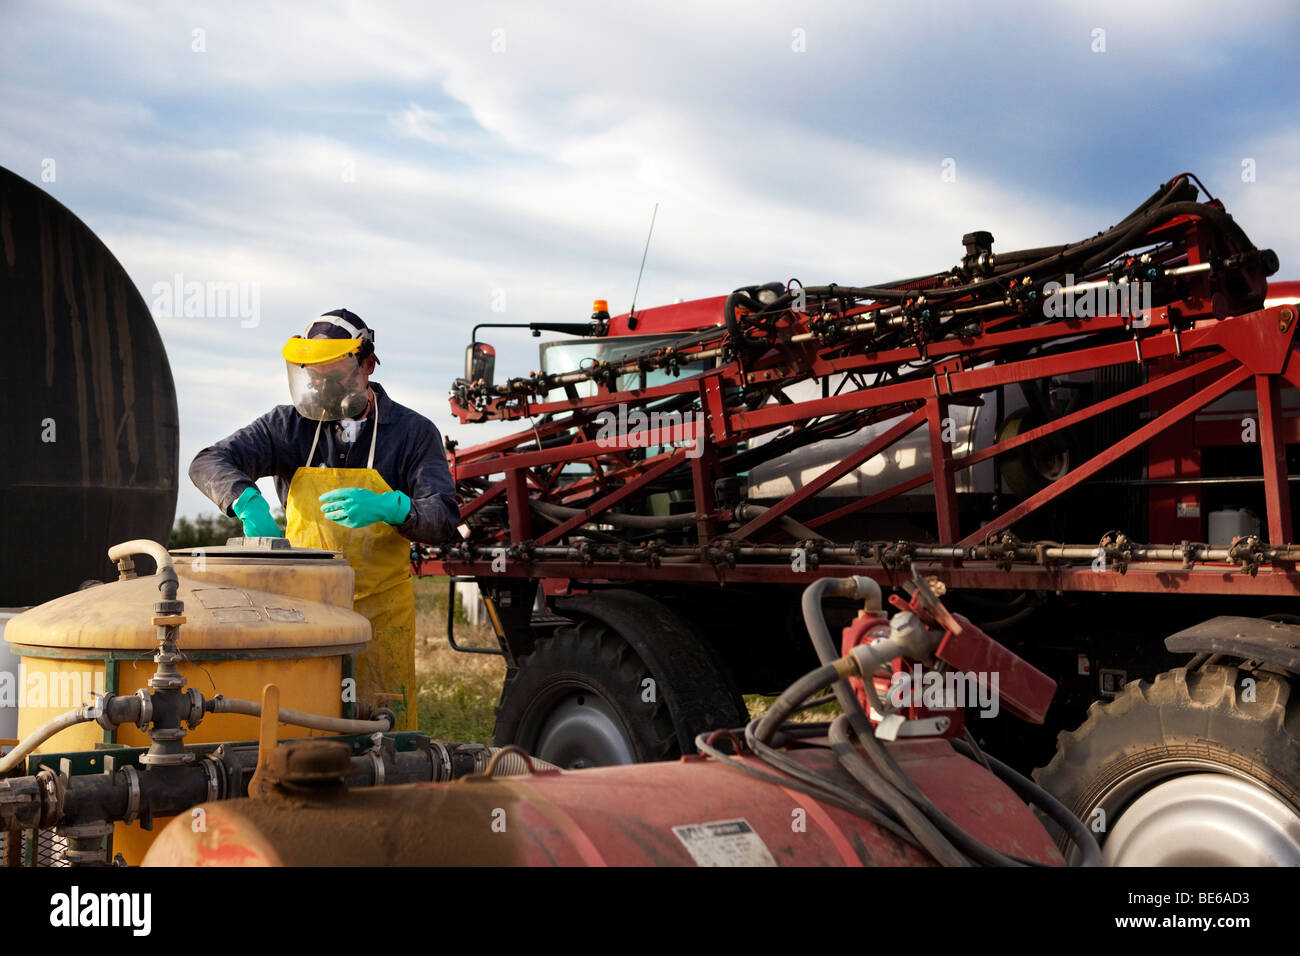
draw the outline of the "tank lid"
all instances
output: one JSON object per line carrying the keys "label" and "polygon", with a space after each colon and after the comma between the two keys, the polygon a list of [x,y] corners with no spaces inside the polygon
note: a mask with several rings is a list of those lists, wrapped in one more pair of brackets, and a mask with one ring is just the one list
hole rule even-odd
{"label": "tank lid", "polygon": [[307,559],[329,560],[338,557],[338,552],[292,546],[286,537],[230,537],[225,545],[171,550],[170,554],[182,557],[284,559],[302,560]]}
{"label": "tank lid", "polygon": [[[351,609],[283,594],[205,580],[179,569],[177,598],[184,602],[185,621],[178,636],[181,651],[237,651],[252,659],[269,648],[328,648],[364,644],[371,634],[368,620]],[[102,584],[58,598],[31,609],[5,622],[3,637],[8,644],[34,648],[130,651],[146,652],[156,647],[158,637],[151,610],[158,597],[158,575],[145,576]]]}

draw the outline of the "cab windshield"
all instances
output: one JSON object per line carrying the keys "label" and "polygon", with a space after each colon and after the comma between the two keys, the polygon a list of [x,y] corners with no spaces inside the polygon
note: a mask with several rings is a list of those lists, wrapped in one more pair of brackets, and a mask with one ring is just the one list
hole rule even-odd
{"label": "cab windshield", "polygon": [[[583,370],[597,362],[620,361],[637,354],[668,346],[685,337],[688,333],[659,335],[625,336],[604,339],[594,338],[564,339],[540,344],[541,370],[549,375]],[[648,371],[643,384],[639,372],[630,372],[619,377],[616,387],[619,391],[664,384],[672,381],[673,377],[667,368]],[[710,359],[681,365],[679,377],[702,373],[713,364]],[[589,397],[596,394],[595,382],[585,381],[574,385],[579,397]],[[547,396],[548,401],[561,400],[565,394],[564,389],[553,389]]]}

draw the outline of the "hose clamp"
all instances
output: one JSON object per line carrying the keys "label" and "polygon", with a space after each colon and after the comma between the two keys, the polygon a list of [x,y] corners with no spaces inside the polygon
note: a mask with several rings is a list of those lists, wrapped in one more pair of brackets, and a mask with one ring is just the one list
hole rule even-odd
{"label": "hose clamp", "polygon": [[191,707],[190,712],[186,720],[188,727],[192,730],[198,727],[205,715],[205,703],[203,695],[195,688],[189,688],[187,692]]}
{"label": "hose clamp", "polygon": [[149,691],[142,688],[136,691],[135,696],[141,700],[140,714],[136,721],[137,727],[143,731],[148,729],[153,719],[153,708],[152,697]]}
{"label": "hose clamp", "polygon": [[93,720],[102,728],[107,731],[111,732],[116,728],[108,716],[108,703],[113,699],[113,695],[91,691],[92,702],[85,706],[85,714],[88,719]]}
{"label": "hose clamp", "polygon": [[379,751],[372,749],[366,753],[372,763],[374,770],[374,786],[380,786],[384,785],[385,779],[385,767],[382,755]]}
{"label": "hose clamp", "polygon": [[35,776],[40,789],[42,810],[40,824],[41,828],[49,828],[54,826],[62,819],[64,798],[66,794],[66,787],[59,775],[47,766],[42,765]]}
{"label": "hose clamp", "polygon": [[430,741],[430,759],[434,761],[434,748],[436,748],[438,758],[441,762],[439,766],[434,767],[430,778],[437,782],[445,782],[452,779],[452,762],[450,754],[445,745],[439,741]]}
{"label": "hose clamp", "polygon": [[133,766],[126,764],[121,771],[127,781],[128,789],[128,799],[126,811],[123,817],[123,822],[127,824],[131,823],[138,817],[141,795],[138,770]]}
{"label": "hose clamp", "polygon": [[212,802],[219,799],[220,791],[220,786],[219,769],[213,757],[209,755],[201,762],[208,779],[207,798],[207,802]]}

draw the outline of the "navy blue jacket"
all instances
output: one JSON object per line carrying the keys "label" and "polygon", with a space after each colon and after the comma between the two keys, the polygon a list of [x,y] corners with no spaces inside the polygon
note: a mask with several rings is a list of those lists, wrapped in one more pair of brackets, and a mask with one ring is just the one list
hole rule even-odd
{"label": "navy blue jacket", "polygon": [[[393,489],[404,492],[411,498],[411,512],[396,531],[411,540],[435,545],[455,537],[459,516],[454,487],[439,430],[429,419],[391,400],[379,384],[372,382],[380,425],[373,466]],[[280,405],[227,438],[199,452],[189,467],[189,476],[196,486],[229,516],[235,500],[260,477],[273,476],[281,503],[286,504],[289,484],[296,469],[306,464],[318,422],[303,417],[292,405]],[[355,443],[345,444],[340,423],[324,422],[312,465],[345,468],[366,468],[375,415],[364,420]]]}

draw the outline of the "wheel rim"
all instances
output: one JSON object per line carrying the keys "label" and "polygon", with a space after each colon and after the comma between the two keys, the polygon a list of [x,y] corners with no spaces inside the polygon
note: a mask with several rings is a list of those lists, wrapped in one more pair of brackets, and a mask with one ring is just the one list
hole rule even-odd
{"label": "wheel rim", "polygon": [[1031,459],[1040,478],[1048,484],[1067,474],[1070,468],[1070,463],[1068,451],[1060,449],[1053,449],[1049,443],[1040,440],[1029,444],[1029,450]]}
{"label": "wheel rim", "polygon": [[1102,848],[1104,863],[1114,866],[1227,866],[1300,865],[1300,816],[1294,807],[1253,777],[1207,761],[1177,760],[1151,765],[1115,783],[1083,818],[1089,825],[1098,807],[1105,812],[1108,832]]}
{"label": "wheel rim", "polygon": [[566,769],[636,763],[636,756],[632,743],[622,722],[608,703],[595,693],[585,691],[572,693],[560,699],[546,717],[538,733],[534,751],[538,757]]}

